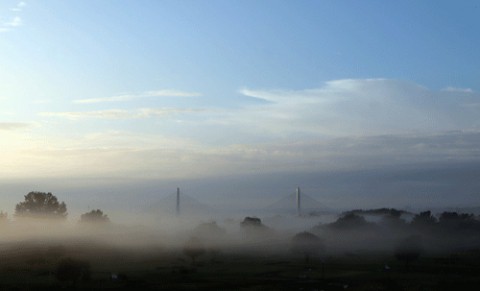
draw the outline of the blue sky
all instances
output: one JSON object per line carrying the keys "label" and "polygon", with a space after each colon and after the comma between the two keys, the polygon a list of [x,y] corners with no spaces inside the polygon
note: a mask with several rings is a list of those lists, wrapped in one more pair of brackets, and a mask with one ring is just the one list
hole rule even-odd
{"label": "blue sky", "polygon": [[419,164],[478,161],[480,114],[479,84],[480,60],[477,55],[480,5],[475,1],[107,1],[5,1],[0,2],[0,136],[1,152],[0,179],[60,179],[68,177],[134,179],[190,179],[285,172],[315,172],[390,167]]}

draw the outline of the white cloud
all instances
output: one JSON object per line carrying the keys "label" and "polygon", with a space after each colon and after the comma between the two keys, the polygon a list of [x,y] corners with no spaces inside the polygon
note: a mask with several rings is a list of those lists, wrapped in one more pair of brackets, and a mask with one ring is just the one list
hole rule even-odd
{"label": "white cloud", "polygon": [[24,7],[26,7],[27,4],[25,2],[21,1],[22,2],[18,2],[16,6],[10,9],[10,10],[15,13],[11,13],[16,16],[12,16],[10,20],[5,22],[0,18],[1,23],[0,24],[0,33],[3,33],[8,32],[15,28],[19,27],[23,25],[23,21],[21,17],[17,15],[14,14],[16,14],[22,11]]}
{"label": "white cloud", "polygon": [[22,17],[16,16],[12,18],[11,21],[5,23],[4,26],[9,27],[17,27],[21,26],[23,22],[21,18]]}
{"label": "white cloud", "polygon": [[[146,134],[141,127],[132,126],[137,132],[126,132],[116,127],[110,127],[105,132],[84,134],[51,140],[46,144],[16,141],[24,148],[9,147],[16,153],[0,153],[0,175],[16,172],[25,175],[73,176],[167,178],[183,178],[296,171],[324,171],[378,167],[420,163],[480,160],[480,107],[471,104],[479,104],[480,95],[474,92],[467,94],[443,90],[434,91],[414,83],[380,79],[362,80],[339,80],[328,82],[319,88],[300,90],[265,90],[243,89],[242,94],[267,101],[248,104],[241,108],[220,110],[188,108],[143,108],[128,110],[117,109],[81,112],[43,112],[42,116],[74,119],[122,119],[159,118],[175,115],[188,115],[191,122],[180,123],[177,128],[167,128],[173,123],[165,124],[161,131],[165,136],[158,134]],[[8,131],[4,135],[22,135],[22,131]]]}
{"label": "white cloud", "polygon": [[204,112],[207,110],[203,109],[179,108],[142,108],[137,111],[136,116],[145,118],[152,117],[160,117],[168,115],[176,114],[189,113],[197,113]]}
{"label": "white cloud", "polygon": [[160,97],[198,97],[202,96],[202,94],[197,92],[190,92],[174,90],[158,90],[156,91],[148,91],[144,93],[145,96]]}
{"label": "white cloud", "polygon": [[124,94],[125,95],[120,95],[108,97],[99,98],[81,99],[75,100],[73,101],[74,103],[83,104],[100,103],[105,102],[116,102],[129,101],[134,99],[139,98],[138,95],[134,95]]}
{"label": "white cloud", "polygon": [[24,2],[22,1],[20,2],[14,7],[10,9],[11,11],[16,12],[20,12],[24,9],[23,8],[27,6],[28,5]]}
{"label": "white cloud", "polygon": [[33,99],[32,104],[47,104],[52,102],[52,100],[50,99],[36,99],[38,100],[34,100]]}
{"label": "white cloud", "polygon": [[30,126],[30,125],[26,123],[8,122],[0,122],[0,130],[12,130],[23,129]]}
{"label": "white cloud", "polygon": [[474,93],[474,91],[470,88],[461,88],[451,87],[447,87],[443,89],[443,91],[450,92],[467,93]]}
{"label": "white cloud", "polygon": [[457,90],[450,90],[434,91],[414,83],[393,80],[377,79],[347,79],[327,82],[321,88],[302,90],[263,90],[241,89],[240,93],[247,96],[269,101],[265,104],[246,107],[236,114],[229,117],[231,124],[246,123],[243,125],[265,132],[287,135],[293,135],[301,133],[317,136],[325,135],[336,136],[363,136],[368,135],[424,132],[428,133],[452,130],[475,129],[480,128],[480,115],[476,107],[466,105],[478,103],[480,95],[473,92],[459,95]]}
{"label": "white cloud", "polygon": [[40,116],[49,117],[58,117],[73,120],[87,119],[91,118],[98,119],[128,119],[145,118],[160,117],[177,114],[188,113],[196,113],[205,111],[201,109],[179,108],[139,108],[141,109],[131,110],[114,109],[94,111],[66,112],[43,112],[39,113]]}
{"label": "white cloud", "polygon": [[152,178],[159,179],[216,177],[230,175],[297,172],[314,172],[367,169],[387,166],[392,167],[409,164],[436,162],[450,163],[480,161],[480,132],[452,132],[436,135],[388,135],[359,138],[351,137],[324,140],[275,143],[253,145],[205,146],[193,140],[120,131],[110,131],[90,134],[73,139],[60,138],[51,140],[47,146],[41,147],[27,145],[9,152],[0,152],[2,163],[0,167],[0,175],[8,176],[18,172],[24,177],[94,177]]}
{"label": "white cloud", "polygon": [[79,104],[90,104],[94,103],[115,102],[120,102],[131,101],[137,99],[149,97],[198,97],[203,95],[195,92],[190,92],[174,90],[158,90],[156,91],[149,91],[138,94],[125,94],[108,97],[81,99],[74,100],[73,102]]}
{"label": "white cloud", "polygon": [[86,112],[41,112],[39,116],[52,117],[59,117],[74,120],[89,118],[110,119],[124,119],[132,117],[131,113],[125,110],[115,109],[109,110],[92,111]]}

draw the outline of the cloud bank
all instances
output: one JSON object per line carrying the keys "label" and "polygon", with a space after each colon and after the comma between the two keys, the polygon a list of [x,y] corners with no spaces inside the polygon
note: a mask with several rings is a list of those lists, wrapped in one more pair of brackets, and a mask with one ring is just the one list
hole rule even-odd
{"label": "cloud bank", "polygon": [[480,94],[467,89],[453,89],[437,91],[430,90],[414,83],[394,80],[378,79],[346,79],[327,82],[324,86],[316,89],[300,90],[263,90],[243,89],[239,92],[246,96],[257,98],[266,101],[265,105],[248,108],[242,113],[244,118],[248,116],[255,117],[257,124],[261,127],[266,127],[276,131],[289,132],[300,132],[320,135],[343,136],[360,136],[386,134],[429,133],[456,130],[476,130],[480,128],[479,110]]}
{"label": "cloud bank", "polygon": [[[11,167],[3,167],[2,174],[9,175],[14,172],[32,175],[75,176],[158,178],[193,178],[260,173],[310,172],[370,169],[424,163],[448,163],[480,160],[479,94],[471,90],[444,90],[434,91],[414,83],[394,80],[376,79],[354,80],[349,79],[331,81],[318,88],[301,90],[273,90],[241,89],[240,94],[263,101],[232,108],[215,108],[211,107],[112,109],[88,111],[43,112],[40,116],[51,118],[65,118],[76,122],[68,123],[68,130],[73,133],[76,127],[81,128],[85,120],[105,119],[110,120],[105,130],[96,127],[94,132],[79,133],[72,137],[64,137],[49,141],[48,146],[25,146],[3,157],[4,165],[11,159]],[[173,122],[179,113],[186,122],[179,123]],[[154,123],[146,118],[162,118],[162,123]],[[127,130],[121,120],[127,120],[132,126]],[[52,165],[44,170],[45,164]]]}

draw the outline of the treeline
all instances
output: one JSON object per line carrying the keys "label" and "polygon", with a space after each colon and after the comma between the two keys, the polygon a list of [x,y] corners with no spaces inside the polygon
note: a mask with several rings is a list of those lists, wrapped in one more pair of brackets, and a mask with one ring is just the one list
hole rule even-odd
{"label": "treeline", "polygon": [[408,213],[404,211],[392,209],[362,211],[356,210],[343,213],[336,221],[315,226],[311,231],[327,240],[333,248],[342,249],[363,249],[392,250],[404,241],[411,245],[414,240],[417,249],[420,245],[427,252],[453,252],[480,249],[480,220],[474,214],[445,211],[435,216],[431,211],[426,211],[415,214]]}
{"label": "treeline", "polygon": [[[445,211],[436,216],[430,211],[426,211],[415,214],[405,211],[392,208],[380,208],[382,209],[362,210],[353,210],[345,212],[334,222],[329,224],[318,226],[333,229],[343,229],[388,228],[395,229],[408,228],[412,230],[427,231],[433,232],[442,230],[455,231],[480,231],[480,220],[474,214],[468,213],[462,213]],[[368,221],[368,216],[377,217],[376,221]]]}
{"label": "treeline", "polygon": [[[60,202],[56,196],[49,192],[48,193],[44,192],[33,191],[24,196],[24,200],[16,204],[14,217],[17,219],[24,219],[28,218],[37,219],[60,219],[58,220],[66,219],[68,215],[66,202]],[[99,208],[85,213],[80,216],[80,222],[85,223],[105,223],[110,221],[107,215],[102,212]],[[0,220],[5,222],[9,219],[7,213],[2,211],[0,214]]]}

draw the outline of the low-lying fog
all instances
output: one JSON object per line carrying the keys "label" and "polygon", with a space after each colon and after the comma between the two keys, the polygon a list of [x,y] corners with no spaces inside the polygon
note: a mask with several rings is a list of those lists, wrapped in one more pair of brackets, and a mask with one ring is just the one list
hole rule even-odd
{"label": "low-lying fog", "polygon": [[113,222],[74,222],[60,219],[37,219],[13,218],[0,225],[0,246],[5,250],[20,243],[28,242],[47,246],[55,245],[76,246],[94,244],[141,253],[151,250],[160,250],[164,252],[183,252],[189,248],[202,251],[228,254],[288,256],[301,253],[324,258],[330,256],[373,252],[383,254],[393,254],[401,249],[422,253],[445,253],[473,249],[480,245],[480,222],[472,215],[445,212],[437,215],[427,212],[417,214],[395,210],[385,209],[381,210],[349,212],[340,214],[317,214],[312,216],[278,215],[270,215],[262,217],[232,217],[224,216],[214,220],[205,219],[183,215],[178,216],[172,215],[152,217],[149,221],[145,220],[143,224],[120,224]]}

